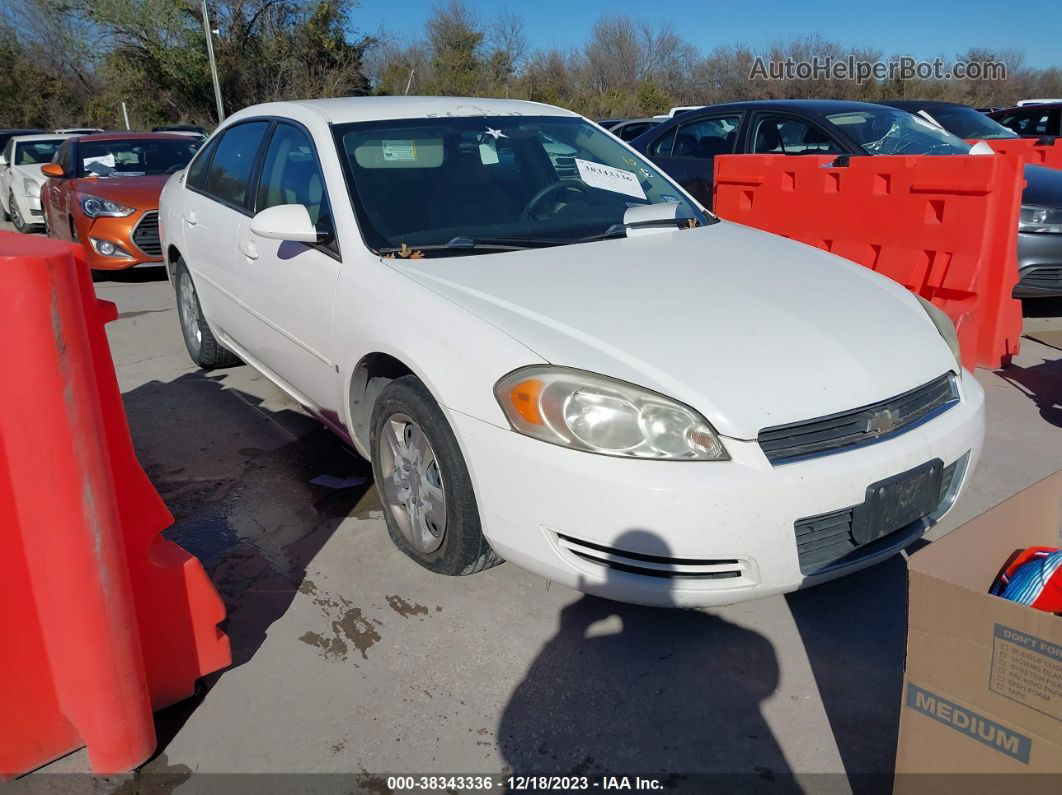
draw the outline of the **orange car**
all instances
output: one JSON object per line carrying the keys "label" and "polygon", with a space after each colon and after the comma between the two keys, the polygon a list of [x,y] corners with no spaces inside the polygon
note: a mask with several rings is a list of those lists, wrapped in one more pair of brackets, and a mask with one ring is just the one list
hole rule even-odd
{"label": "orange car", "polygon": [[52,161],[40,168],[49,178],[41,189],[41,200],[48,236],[81,243],[90,268],[98,270],[126,269],[140,264],[163,262],[158,227],[158,204],[160,193],[169,176],[185,167],[199,146],[198,142],[184,135],[148,133],[108,133],[70,138],[61,145]]}

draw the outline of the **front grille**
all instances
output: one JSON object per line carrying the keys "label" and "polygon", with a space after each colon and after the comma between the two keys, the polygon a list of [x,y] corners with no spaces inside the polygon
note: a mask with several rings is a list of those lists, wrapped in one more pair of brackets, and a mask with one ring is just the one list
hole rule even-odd
{"label": "front grille", "polygon": [[582,560],[617,571],[656,578],[672,579],[695,579],[699,580],[739,578],[746,573],[746,565],[738,559],[707,559],[673,558],[625,551],[558,534],[557,539],[561,547]]}
{"label": "front grille", "polygon": [[1020,286],[1053,289],[1062,289],[1062,266],[1040,266],[1023,271],[1019,282]]}
{"label": "front grille", "polygon": [[131,236],[134,243],[144,254],[153,257],[161,257],[162,251],[159,233],[159,221],[158,212],[152,211],[144,214],[136,225]]}
{"label": "front grille", "polygon": [[767,428],[760,431],[758,441],[768,460],[775,464],[815,455],[829,453],[866,443],[880,441],[907,431],[957,402],[958,394],[954,379],[949,373],[929,383],[893,398],[856,409],[812,420]]}
{"label": "front grille", "polygon": [[[908,535],[912,541],[923,533],[922,521],[918,521],[864,545],[858,545],[851,534],[854,514],[857,505],[829,513],[798,520],[795,524],[795,532],[798,556],[801,572],[806,575],[818,574],[840,565],[848,564],[873,555],[885,548],[901,543]],[[952,488],[959,463],[965,458],[944,467],[941,479],[941,499],[938,510],[953,499]]]}

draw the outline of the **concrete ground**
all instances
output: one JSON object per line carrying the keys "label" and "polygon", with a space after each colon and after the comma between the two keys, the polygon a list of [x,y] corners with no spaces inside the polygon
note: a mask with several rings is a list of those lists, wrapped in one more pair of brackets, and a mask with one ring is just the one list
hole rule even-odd
{"label": "concrete ground", "polygon": [[[182,346],[171,289],[160,273],[143,270],[97,284],[100,296],[117,302],[121,314],[108,330],[132,432],[141,461],[176,518],[166,535],[200,557],[227,603],[233,667],[205,680],[197,697],[158,714],[159,749],[141,773],[157,773],[158,791],[231,791],[239,781],[260,792],[280,779],[208,776],[214,773],[347,773],[357,778],[289,779],[289,792],[332,781],[338,791],[388,792],[386,775],[432,773],[613,773],[657,775],[680,791],[702,791],[697,773],[728,773],[736,789],[887,791],[894,759],[904,655],[906,571],[901,555],[863,573],[806,591],[722,609],[687,611],[635,607],[588,597],[507,564],[465,579],[432,575],[396,551],[387,536],[368,467],[249,366],[206,374],[192,366]],[[989,425],[984,457],[964,498],[931,537],[938,536],[1062,466],[1062,348],[1026,339],[1012,368],[977,372],[988,398]],[[13,789],[69,780],[53,774],[88,770],[86,753],[78,751],[14,785]],[[1062,305],[1028,302],[1027,333],[1062,328]],[[338,490],[311,483],[320,474],[353,480]]]}

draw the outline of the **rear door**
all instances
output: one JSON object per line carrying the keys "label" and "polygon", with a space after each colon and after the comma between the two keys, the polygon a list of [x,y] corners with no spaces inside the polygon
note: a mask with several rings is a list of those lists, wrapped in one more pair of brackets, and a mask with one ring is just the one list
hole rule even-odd
{"label": "rear door", "polygon": [[273,130],[263,158],[254,204],[255,213],[277,205],[298,204],[305,206],[323,238],[318,245],[261,238],[251,232],[249,219],[240,224],[236,270],[247,321],[255,327],[248,340],[249,351],[309,405],[320,410],[337,411],[338,384],[336,375],[332,324],[336,287],[341,266],[340,254],[333,230],[329,188],[338,189],[342,187],[326,185],[312,136],[295,122],[278,121]]}
{"label": "rear door", "polygon": [[237,240],[241,224],[250,218],[253,204],[252,185],[262,146],[272,122],[265,120],[252,120],[231,125],[189,167],[181,216],[186,251],[182,252],[193,279],[204,314],[214,329],[243,347],[248,347],[254,327],[246,322],[246,314],[243,309],[244,291],[237,273]]}
{"label": "rear door", "polygon": [[743,116],[742,112],[719,112],[688,119],[654,141],[648,148],[648,155],[705,207],[711,208],[714,160],[717,155],[736,153]]}

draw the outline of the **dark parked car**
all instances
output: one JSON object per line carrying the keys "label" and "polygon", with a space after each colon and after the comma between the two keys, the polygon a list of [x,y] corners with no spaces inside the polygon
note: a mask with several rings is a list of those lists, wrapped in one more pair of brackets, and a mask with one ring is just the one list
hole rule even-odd
{"label": "dark parked car", "polygon": [[879,103],[884,105],[900,109],[925,118],[961,139],[1003,139],[1020,137],[1017,133],[969,106],[957,103],[932,100],[895,100]]}
{"label": "dark parked car", "polygon": [[1033,138],[1062,136],[1062,102],[1056,102],[1016,107],[990,113],[989,117],[1023,137],[1033,137]]}
{"label": "dark parked car", "polygon": [[623,140],[627,141],[631,141],[647,131],[657,126],[661,123],[659,120],[651,118],[636,119],[628,120],[609,128],[612,133]]}
{"label": "dark parked car", "polygon": [[28,128],[24,129],[0,129],[0,150],[1,152],[11,138],[17,136],[28,135],[47,134],[47,131],[37,128]]}
{"label": "dark parked car", "polygon": [[[673,119],[638,137],[630,145],[646,154],[706,206],[711,206],[714,157],[721,154],[750,153],[799,155],[966,154],[971,146],[927,119],[894,107],[841,100],[763,100],[708,106]],[[1018,238],[1019,283],[1013,292],[1017,297],[1062,296],[1062,171],[1027,165]]]}
{"label": "dark parked car", "polygon": [[622,123],[627,120],[620,118],[611,118],[607,119],[602,119],[596,120],[596,123],[605,129],[610,130],[615,126]]}

